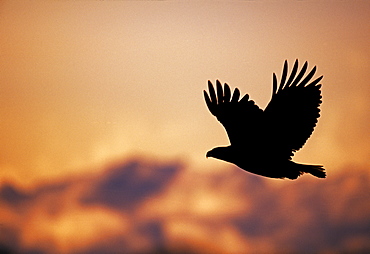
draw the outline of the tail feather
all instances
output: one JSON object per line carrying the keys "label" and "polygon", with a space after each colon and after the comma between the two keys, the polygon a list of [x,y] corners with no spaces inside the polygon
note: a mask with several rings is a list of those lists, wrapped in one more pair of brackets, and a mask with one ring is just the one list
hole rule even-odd
{"label": "tail feather", "polygon": [[299,164],[300,166],[300,171],[302,172],[309,173],[319,178],[326,178],[326,174],[325,170],[322,165],[307,165]]}

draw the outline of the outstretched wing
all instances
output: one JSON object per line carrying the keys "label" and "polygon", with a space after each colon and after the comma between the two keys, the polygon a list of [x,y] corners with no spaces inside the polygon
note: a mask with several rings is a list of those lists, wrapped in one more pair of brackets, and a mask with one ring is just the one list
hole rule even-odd
{"label": "outstretched wing", "polygon": [[245,94],[242,99],[239,100],[240,96],[240,91],[236,87],[231,97],[231,91],[229,86],[225,83],[223,89],[220,82],[217,79],[216,84],[217,95],[211,82],[208,81],[209,96],[205,90],[204,93],[205,100],[209,110],[219,120],[226,130],[230,141],[232,145],[241,146],[245,146],[247,142],[251,143],[251,139],[253,139],[255,130],[258,129],[258,125],[263,114],[263,111],[255,104],[253,100],[249,100],[249,95]]}
{"label": "outstretched wing", "polygon": [[321,84],[318,84],[323,77],[321,76],[309,83],[316,71],[316,66],[309,72],[305,78],[303,77],[307,69],[307,63],[306,61],[297,76],[296,74],[298,69],[298,60],[296,60],[293,67],[290,76],[286,82],[288,67],[287,61],[285,61],[282,75],[279,87],[278,88],[277,79],[275,73],[273,75],[273,87],[272,98],[264,111],[264,116],[267,129],[265,133],[271,133],[268,136],[271,147],[276,150],[275,152],[282,156],[291,157],[295,151],[299,150],[305,143],[312,133],[320,115],[319,105],[321,104]]}

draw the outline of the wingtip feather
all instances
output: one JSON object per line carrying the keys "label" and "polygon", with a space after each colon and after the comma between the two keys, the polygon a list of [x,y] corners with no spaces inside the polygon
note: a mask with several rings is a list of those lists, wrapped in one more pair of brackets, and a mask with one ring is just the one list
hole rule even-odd
{"label": "wingtip feather", "polygon": [[286,87],[290,87],[291,84],[296,74],[298,67],[298,63],[299,65],[298,59],[296,59],[293,66],[291,73],[288,80],[286,84]]}
{"label": "wingtip feather", "polygon": [[231,101],[233,103],[237,103],[239,100],[240,96],[240,92],[238,88],[235,88],[233,94]]}
{"label": "wingtip feather", "polygon": [[283,89],[284,87],[285,82],[287,74],[288,64],[287,60],[285,60],[283,68],[283,70],[280,83],[279,87],[279,91]]}
{"label": "wingtip feather", "polygon": [[315,84],[317,84],[323,79],[323,75],[319,77],[313,81],[309,84],[306,86],[311,86],[309,87],[314,86],[315,86],[319,88],[321,87],[321,84],[317,85]]}
{"label": "wingtip feather", "polygon": [[226,82],[224,85],[224,102],[230,102],[231,95],[231,91],[229,86]]}
{"label": "wingtip feather", "polygon": [[217,99],[215,91],[213,85],[211,81],[208,81],[208,86],[210,98],[211,103],[212,102],[217,102]]}
{"label": "wingtip feather", "polygon": [[214,115],[215,115],[215,105],[214,105],[215,103],[211,101],[211,100],[208,94],[204,89],[203,92],[206,104],[210,112]]}
{"label": "wingtip feather", "polygon": [[308,64],[306,60],[304,64],[301,69],[301,70],[297,76],[296,77],[291,86],[293,87],[297,86],[297,85],[302,78],[305,73],[307,69],[307,66]]}
{"label": "wingtip feather", "polygon": [[216,88],[217,92],[218,102],[220,105],[223,101],[223,96],[224,98],[222,86],[219,80],[216,80]]}
{"label": "wingtip feather", "polygon": [[316,71],[316,66],[313,67],[313,68],[305,78],[301,82],[298,86],[302,87],[305,86],[314,75]]}
{"label": "wingtip feather", "polygon": [[272,95],[276,94],[277,90],[277,78],[275,73],[273,73],[273,88]]}

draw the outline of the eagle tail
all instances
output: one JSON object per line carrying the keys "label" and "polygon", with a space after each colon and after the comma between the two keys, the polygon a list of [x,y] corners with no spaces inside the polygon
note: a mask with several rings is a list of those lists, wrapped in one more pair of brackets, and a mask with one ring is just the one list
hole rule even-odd
{"label": "eagle tail", "polygon": [[319,178],[326,178],[326,174],[325,170],[322,165],[313,165],[297,164],[298,167],[299,165],[299,171],[306,173],[310,173],[310,174]]}

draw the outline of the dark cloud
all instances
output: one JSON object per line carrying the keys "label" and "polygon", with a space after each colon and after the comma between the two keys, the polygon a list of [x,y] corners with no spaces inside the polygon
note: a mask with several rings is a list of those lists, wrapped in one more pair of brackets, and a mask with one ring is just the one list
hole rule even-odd
{"label": "dark cloud", "polygon": [[[86,245],[65,250],[62,252],[79,254],[92,253],[202,253],[201,242],[207,241],[222,253],[229,248],[221,241],[224,237],[217,239],[223,231],[232,230],[240,241],[247,243],[249,252],[260,253],[265,251],[259,244],[269,246],[269,252],[317,253],[326,251],[331,252],[365,253],[370,251],[370,224],[369,209],[370,177],[367,169],[353,168],[330,175],[324,181],[305,176],[295,181],[283,180],[272,180],[253,175],[234,167],[215,173],[195,173],[175,163],[159,163],[136,160],[109,168],[100,175],[78,178],[40,186],[31,191],[23,191],[9,184],[0,187],[0,202],[5,205],[0,211],[13,220],[0,219],[0,250],[27,253],[58,253],[58,239],[38,238],[36,245],[24,245],[27,226],[43,218],[36,214],[40,212],[54,216],[50,218],[51,223],[58,221],[59,216],[68,219],[76,210],[88,213],[90,208],[99,208],[101,212],[110,212],[127,221],[125,228],[105,236],[95,238]],[[169,229],[170,225],[196,225],[188,231],[178,228],[180,237],[195,231],[194,239],[177,241]],[[204,206],[207,212],[203,212],[196,207],[198,198]],[[241,204],[240,208],[231,207],[229,199]],[[220,206],[212,206],[208,201],[219,202]],[[50,207],[57,211],[50,214]],[[68,206],[75,202],[78,206]],[[81,232],[71,232],[77,236]],[[27,208],[17,212],[23,206]]]}
{"label": "dark cloud", "polygon": [[[287,231],[292,233],[284,239],[277,237],[281,250],[315,253],[325,250],[346,251],[351,252],[352,247],[347,246],[346,242],[359,236],[370,240],[370,220],[365,211],[369,212],[370,190],[370,179],[367,170],[342,170],[342,172],[323,181],[319,180],[304,179],[292,182],[287,182],[286,185],[275,188],[267,186],[258,189],[259,195],[253,195],[251,212],[245,215],[236,216],[229,221],[247,238],[265,237],[270,235],[270,239]],[[366,251],[370,246],[363,241],[356,251]],[[250,191],[245,191],[244,195],[250,195]]]}
{"label": "dark cloud", "polygon": [[68,188],[73,185],[75,181],[71,179],[72,180],[64,180],[53,183],[49,183],[41,185],[30,191],[23,190],[9,183],[5,183],[0,186],[0,203],[7,204],[14,207],[17,206],[22,206],[28,203],[38,199],[45,195],[56,195],[57,193],[61,193],[65,192]]}
{"label": "dark cloud", "polygon": [[20,231],[12,225],[6,225],[2,223],[0,226],[0,253],[14,253],[16,249],[17,250],[20,245],[20,238],[19,240]]}
{"label": "dark cloud", "polygon": [[11,206],[16,206],[29,200],[32,199],[33,195],[29,193],[27,193],[18,189],[14,186],[10,184],[6,183],[7,184],[2,185],[0,189],[0,202],[4,204],[8,204]]}
{"label": "dark cloud", "polygon": [[177,173],[182,168],[178,165],[151,165],[137,161],[133,161],[126,164],[109,169],[105,175],[94,184],[89,193],[81,198],[81,202],[85,204],[100,204],[117,209],[129,209],[134,207],[145,199],[163,190]]}

